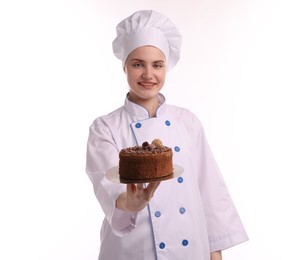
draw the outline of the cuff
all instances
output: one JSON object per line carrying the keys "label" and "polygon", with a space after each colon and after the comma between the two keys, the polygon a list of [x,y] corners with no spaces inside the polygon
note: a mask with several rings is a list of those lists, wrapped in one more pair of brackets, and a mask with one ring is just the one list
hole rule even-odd
{"label": "cuff", "polygon": [[115,208],[113,214],[111,226],[114,234],[121,237],[131,232],[136,226],[136,222],[138,213],[136,212],[129,212],[121,210],[122,209]]}
{"label": "cuff", "polygon": [[245,231],[242,231],[242,232],[231,235],[230,235],[215,239],[210,239],[210,252],[212,252],[226,249],[234,246],[247,241],[249,240],[247,235]]}

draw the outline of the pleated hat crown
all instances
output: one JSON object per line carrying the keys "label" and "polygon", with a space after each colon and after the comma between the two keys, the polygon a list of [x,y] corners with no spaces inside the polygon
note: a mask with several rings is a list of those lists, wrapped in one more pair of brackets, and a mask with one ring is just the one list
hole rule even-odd
{"label": "pleated hat crown", "polygon": [[142,46],[147,46],[147,45],[156,47],[164,53],[166,59],[167,69],[168,71],[174,67],[180,58],[180,53],[182,38],[178,30],[169,18],[153,10],[142,10],[136,12],[119,23],[116,28],[117,36],[113,43],[113,51],[116,57],[121,60],[123,67],[129,54],[135,49]]}

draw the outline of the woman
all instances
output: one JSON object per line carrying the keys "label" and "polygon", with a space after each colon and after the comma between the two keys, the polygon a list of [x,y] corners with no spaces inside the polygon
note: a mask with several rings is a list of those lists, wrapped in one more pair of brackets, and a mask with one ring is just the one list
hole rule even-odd
{"label": "woman", "polygon": [[[146,10],[136,12],[117,25],[117,37],[113,43],[114,53],[122,62],[130,89],[126,97],[124,106],[109,114],[98,118],[91,124],[88,142],[86,171],[92,181],[95,193],[105,214],[105,218],[101,230],[101,244],[99,260],[145,260],[176,260],[180,259],[195,260],[222,260],[221,251],[247,240],[247,236],[206,140],[200,121],[188,110],[166,104],[164,96],[160,92],[165,82],[166,72],[176,64],[180,55],[181,35],[168,18],[154,11]],[[140,145],[145,141],[150,142],[158,137],[165,145],[174,148],[173,162],[185,169],[179,178],[147,184],[117,184],[110,181],[105,177],[106,171],[112,167],[118,165],[118,153],[123,148]]]}

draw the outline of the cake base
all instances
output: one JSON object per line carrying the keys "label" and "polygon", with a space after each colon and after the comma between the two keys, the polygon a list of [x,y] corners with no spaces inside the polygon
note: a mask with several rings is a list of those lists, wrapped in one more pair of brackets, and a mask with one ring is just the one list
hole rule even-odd
{"label": "cake base", "polygon": [[116,183],[131,184],[142,183],[146,183],[158,181],[164,181],[179,177],[183,172],[183,168],[177,165],[173,165],[174,170],[173,171],[170,175],[158,178],[154,178],[138,180],[121,178],[119,175],[119,166],[116,166],[109,169],[106,173],[106,178],[110,181]]}

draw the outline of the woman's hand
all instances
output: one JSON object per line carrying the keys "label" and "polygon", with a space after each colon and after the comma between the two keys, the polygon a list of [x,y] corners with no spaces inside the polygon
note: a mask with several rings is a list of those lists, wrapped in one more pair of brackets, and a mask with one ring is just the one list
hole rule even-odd
{"label": "woman's hand", "polygon": [[152,182],[148,184],[146,188],[144,188],[144,184],[127,184],[126,192],[123,193],[118,196],[116,203],[116,207],[122,210],[134,212],[137,212],[143,209],[149,202],[153,196],[155,191],[158,187],[160,183],[161,182]]}

